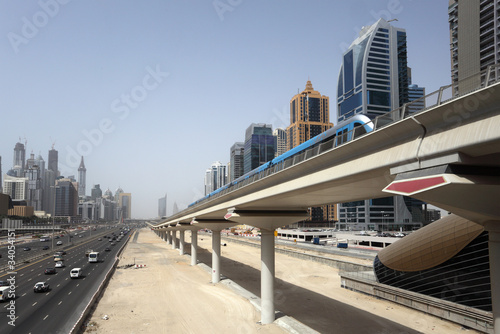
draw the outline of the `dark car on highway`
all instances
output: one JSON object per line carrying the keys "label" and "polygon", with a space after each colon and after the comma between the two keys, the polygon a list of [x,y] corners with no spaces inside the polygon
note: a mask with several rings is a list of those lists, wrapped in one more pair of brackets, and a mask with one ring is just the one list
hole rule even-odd
{"label": "dark car on highway", "polygon": [[32,249],[29,247],[24,247],[23,250],[25,251],[29,251]]}
{"label": "dark car on highway", "polygon": [[41,249],[44,250],[48,250],[49,248],[49,246],[45,246]]}
{"label": "dark car on highway", "polygon": [[56,269],[54,268],[46,268],[44,272],[47,275],[56,274]]}

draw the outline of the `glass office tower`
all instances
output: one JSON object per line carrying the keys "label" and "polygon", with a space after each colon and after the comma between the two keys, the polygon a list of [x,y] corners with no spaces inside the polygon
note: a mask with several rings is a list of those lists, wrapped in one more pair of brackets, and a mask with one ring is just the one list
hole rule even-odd
{"label": "glass office tower", "polygon": [[245,174],[265,163],[273,159],[275,154],[275,142],[272,129],[272,125],[268,124],[254,124],[254,123],[248,127],[246,131],[244,149],[244,174]]}
{"label": "glass office tower", "polygon": [[[371,118],[375,118],[403,105],[409,101],[409,84],[407,58],[406,33],[404,29],[393,27],[383,19],[379,19],[376,23],[361,30],[358,38],[354,40],[343,56],[343,60],[338,79],[337,106],[337,118],[338,122],[344,121],[357,114],[364,114]],[[424,203],[418,202],[405,201],[402,196],[387,197],[339,204],[339,215],[337,227],[343,230],[373,230],[386,231],[412,228],[421,225],[421,221],[416,222],[412,213],[421,210]],[[419,206],[419,208],[409,208],[408,203]]]}
{"label": "glass office tower", "polygon": [[365,114],[373,118],[388,112],[408,101],[408,80],[406,42],[406,33],[404,29],[393,27],[383,19],[379,19],[376,23],[361,30],[360,35],[343,55],[343,61],[338,78],[337,107],[337,118],[339,122],[347,119],[357,114]]}

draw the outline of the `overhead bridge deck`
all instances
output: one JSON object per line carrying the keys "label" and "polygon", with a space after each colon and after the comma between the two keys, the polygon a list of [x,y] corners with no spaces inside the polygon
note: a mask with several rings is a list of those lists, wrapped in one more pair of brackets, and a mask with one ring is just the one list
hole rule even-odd
{"label": "overhead bridge deck", "polygon": [[[218,282],[220,278],[220,230],[239,224],[254,226],[261,229],[262,265],[262,323],[274,322],[273,291],[274,267],[274,229],[306,219],[308,207],[388,196],[392,194],[408,195],[438,206],[486,227],[491,237],[500,239],[500,208],[497,204],[500,195],[500,84],[494,79],[472,91],[459,95],[446,95],[447,91],[455,92],[455,86],[446,87],[425,97],[427,108],[417,113],[408,114],[406,105],[374,120],[374,131],[357,137],[341,145],[336,142],[327,143],[312,151],[307,151],[284,164],[286,168],[271,168],[255,175],[250,179],[223,190],[154,225],[154,229],[166,239],[171,240],[178,229],[182,240],[184,230],[191,229],[196,239],[196,230],[206,228],[213,230],[213,281]],[[492,277],[500,277],[500,261],[492,260]],[[492,287],[495,292],[494,305],[500,305],[500,287]],[[496,327],[500,333],[500,309],[493,313],[499,322]],[[500,242],[493,252],[500,258]],[[192,245],[196,253],[196,240]]]}

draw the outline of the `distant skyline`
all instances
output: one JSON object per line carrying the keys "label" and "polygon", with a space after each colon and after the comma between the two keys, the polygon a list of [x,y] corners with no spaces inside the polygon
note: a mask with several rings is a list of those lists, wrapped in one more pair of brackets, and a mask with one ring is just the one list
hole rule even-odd
{"label": "distant skyline", "polygon": [[381,17],[406,30],[408,46],[408,65],[412,70],[412,82],[431,92],[451,83],[447,0],[363,0],[341,1],[318,0],[234,1],[152,1],[112,0],[104,1],[36,0],[14,1],[0,1],[0,102],[2,131],[0,145],[1,169],[4,174],[12,167],[13,150],[17,141],[27,142],[26,157],[33,153],[48,162],[48,152],[53,146],[59,153],[59,169],[64,176],[77,175],[82,155],[85,161],[87,194],[96,183],[114,192],[120,187],[132,196],[132,218],[150,218],[158,216],[158,198],[168,195],[167,215],[172,214],[174,202],[180,210],[203,196],[205,171],[216,161],[228,164],[232,144],[244,141],[245,131],[251,123],[265,123],[285,129],[289,124],[289,101],[299,91],[304,90],[307,80],[311,80],[314,89],[329,97],[332,104],[330,119],[336,120],[336,85],[343,53],[357,36],[362,27],[372,24]]}

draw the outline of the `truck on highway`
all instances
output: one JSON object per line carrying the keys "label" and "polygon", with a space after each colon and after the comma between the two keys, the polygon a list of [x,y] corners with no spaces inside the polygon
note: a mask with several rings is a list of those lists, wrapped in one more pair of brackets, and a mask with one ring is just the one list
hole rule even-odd
{"label": "truck on highway", "polygon": [[90,252],[88,256],[88,262],[91,263],[97,263],[99,260],[99,252]]}
{"label": "truck on highway", "polygon": [[0,301],[5,301],[9,299],[11,299],[13,294],[10,294],[10,290],[11,291],[9,286],[3,286],[1,287],[0,288]]}

